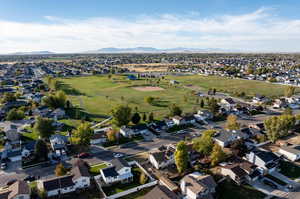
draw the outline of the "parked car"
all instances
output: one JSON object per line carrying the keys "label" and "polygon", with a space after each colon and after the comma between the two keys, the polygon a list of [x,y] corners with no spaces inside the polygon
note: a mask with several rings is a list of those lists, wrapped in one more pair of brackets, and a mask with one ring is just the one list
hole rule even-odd
{"label": "parked car", "polygon": [[82,159],[90,157],[90,155],[91,154],[87,153],[83,152],[85,153],[81,153],[78,155],[79,156],[77,157]]}
{"label": "parked car", "polygon": [[1,163],[1,169],[4,170],[7,168],[7,164],[5,163]]}
{"label": "parked car", "polygon": [[276,184],[268,180],[263,180],[263,183],[273,188],[273,189],[277,189],[278,188]]}
{"label": "parked car", "polygon": [[115,153],[113,154],[114,158],[120,158],[124,156],[123,154],[119,153]]}
{"label": "parked car", "polygon": [[28,176],[24,178],[24,181],[29,182],[35,181],[36,180],[35,176]]}

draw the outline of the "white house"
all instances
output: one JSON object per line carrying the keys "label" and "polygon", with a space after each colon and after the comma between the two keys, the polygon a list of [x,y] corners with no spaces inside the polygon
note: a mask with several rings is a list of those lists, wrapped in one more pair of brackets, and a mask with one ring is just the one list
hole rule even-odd
{"label": "white house", "polygon": [[131,171],[131,167],[125,160],[120,158],[116,158],[111,161],[112,166],[100,170],[100,174],[103,180],[106,184],[112,184],[120,182],[123,183],[131,182],[133,179],[133,175]]}
{"label": "white house", "polygon": [[279,148],[278,153],[282,154],[283,156],[291,161],[296,161],[300,159],[300,146],[298,145],[294,145],[292,146],[284,146],[280,147],[280,150]]}
{"label": "white house", "polygon": [[181,125],[185,124],[185,119],[183,117],[179,116],[174,116],[172,119],[175,125]]}
{"label": "white house", "polygon": [[124,136],[125,137],[130,137],[142,134],[145,134],[149,132],[149,130],[147,126],[148,125],[143,124],[139,124],[134,126],[128,127],[124,126],[120,128],[120,134]]}
{"label": "white house", "polygon": [[203,175],[198,172],[193,173],[185,176],[180,182],[180,188],[183,195],[188,199],[210,198],[213,198],[213,194],[217,191],[215,190],[217,186],[217,185],[212,176],[208,175]]}
{"label": "white house", "polygon": [[169,146],[163,146],[149,153],[149,160],[152,165],[157,169],[159,169],[166,168],[166,167],[175,163],[174,156],[175,150],[176,150],[175,146],[171,145],[167,145]]}

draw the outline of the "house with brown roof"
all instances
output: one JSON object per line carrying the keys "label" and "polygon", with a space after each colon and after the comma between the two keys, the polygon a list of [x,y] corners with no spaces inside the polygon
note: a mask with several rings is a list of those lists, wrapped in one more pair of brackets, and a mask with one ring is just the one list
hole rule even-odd
{"label": "house with brown roof", "polygon": [[89,171],[87,167],[84,163],[78,163],[77,166],[73,167],[71,171],[72,175],[73,173],[73,177],[72,179],[75,185],[76,190],[77,189],[81,189],[88,188],[90,185],[90,176]]}
{"label": "house with brown roof", "polygon": [[16,181],[16,182],[9,186],[8,188],[1,191],[0,192],[0,199],[30,199],[30,189],[27,183],[23,181]]}
{"label": "house with brown roof", "polygon": [[180,199],[180,197],[175,194],[175,193],[171,191],[167,188],[166,187],[161,185],[158,185],[154,188],[143,197],[143,199]]}
{"label": "house with brown roof", "polygon": [[216,190],[217,185],[212,176],[208,175],[203,175],[198,172],[193,173],[185,176],[180,182],[180,186],[182,194],[186,196],[187,199],[212,199],[215,197],[213,196],[216,191],[215,188]]}

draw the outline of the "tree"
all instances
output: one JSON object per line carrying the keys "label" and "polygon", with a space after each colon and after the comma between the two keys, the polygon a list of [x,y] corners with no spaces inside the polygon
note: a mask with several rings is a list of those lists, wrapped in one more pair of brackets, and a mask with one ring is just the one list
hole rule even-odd
{"label": "tree", "polygon": [[90,140],[94,133],[92,128],[91,127],[89,123],[85,122],[82,122],[78,127],[73,133],[73,138],[76,138],[73,141],[79,145],[86,146],[90,145]]}
{"label": "tree", "polygon": [[143,172],[142,171],[140,177],[139,181],[141,185],[145,184],[148,180],[148,176]]}
{"label": "tree", "polygon": [[188,152],[187,147],[184,141],[180,141],[177,145],[176,147],[175,156],[175,162],[178,172],[181,173],[187,169],[188,163]]}
{"label": "tree", "polygon": [[240,125],[237,121],[237,116],[232,114],[231,114],[227,117],[226,128],[229,130],[236,130],[240,129]]}
{"label": "tree", "polygon": [[204,131],[201,137],[193,139],[193,148],[198,152],[206,156],[210,154],[213,148],[213,140],[212,138],[213,134],[217,131],[213,130],[208,130]]}
{"label": "tree", "polygon": [[287,87],[286,87],[285,91],[285,95],[286,97],[290,97],[294,95],[295,93],[295,89],[297,89],[293,86],[289,86]]}
{"label": "tree", "polygon": [[57,165],[55,169],[55,175],[58,176],[63,176],[67,174],[67,169],[61,164],[63,163],[61,163]]}
{"label": "tree", "polygon": [[212,151],[211,156],[210,154],[211,164],[212,166],[216,166],[219,163],[225,160],[226,156],[225,152],[222,150],[221,146],[220,146],[217,144],[215,144]]}
{"label": "tree", "polygon": [[142,117],[144,122],[146,122],[147,118],[146,114],[144,112]]}
{"label": "tree", "polygon": [[110,142],[114,142],[117,141],[118,137],[118,131],[115,130],[115,129],[111,129],[107,131],[106,134],[107,137]]}
{"label": "tree", "polygon": [[213,95],[217,94],[216,93],[216,88],[214,88],[213,91]]}
{"label": "tree", "polygon": [[113,122],[116,126],[120,127],[124,125],[126,125],[130,122],[131,116],[131,108],[127,106],[121,105],[119,106],[118,106],[112,110]]}
{"label": "tree", "polygon": [[35,133],[39,134],[41,138],[49,138],[53,133],[55,129],[54,128],[52,124],[54,122],[51,119],[38,117],[34,125],[33,130]]}
{"label": "tree", "polygon": [[231,144],[231,148],[234,154],[238,156],[243,157],[247,151],[247,147],[242,139],[240,139]]}
{"label": "tree", "polygon": [[205,104],[203,99],[201,99],[200,106],[202,108],[204,108]]}
{"label": "tree", "polygon": [[141,118],[138,112],[135,112],[132,117],[131,119],[132,123],[136,125],[137,124],[140,122]]}
{"label": "tree", "polygon": [[66,104],[67,100],[66,94],[62,91],[59,91],[54,94],[51,94],[44,98],[43,99],[43,104],[54,109],[59,108],[64,108]]}
{"label": "tree", "polygon": [[276,116],[270,117],[264,121],[264,125],[266,130],[267,137],[273,142],[275,142],[280,137],[288,135],[289,131],[291,130],[295,127],[296,119],[294,116],[290,115],[282,115],[280,116]]}
{"label": "tree", "polygon": [[207,105],[208,103],[208,109],[212,114],[213,112],[213,114],[215,117],[218,112],[220,107],[219,106],[216,99],[212,98],[210,100],[209,98]]}
{"label": "tree", "polygon": [[154,115],[152,111],[149,115],[148,120],[150,122],[154,121]]}
{"label": "tree", "polygon": [[11,109],[8,113],[6,117],[6,119],[10,121],[15,120],[20,120],[25,118],[25,116],[24,111],[23,111],[20,109],[16,110],[18,109],[12,108],[14,109]]}
{"label": "tree", "polygon": [[35,158],[39,160],[43,160],[43,161],[48,159],[48,149],[47,145],[43,140],[39,139],[40,140],[36,140],[38,141],[36,142],[34,150]]}
{"label": "tree", "polygon": [[174,104],[173,103],[170,107],[169,105],[170,116],[180,116],[182,113],[182,111],[180,107]]}
{"label": "tree", "polygon": [[155,98],[151,96],[147,96],[146,98],[145,96],[145,102],[149,104],[149,105],[153,105]]}

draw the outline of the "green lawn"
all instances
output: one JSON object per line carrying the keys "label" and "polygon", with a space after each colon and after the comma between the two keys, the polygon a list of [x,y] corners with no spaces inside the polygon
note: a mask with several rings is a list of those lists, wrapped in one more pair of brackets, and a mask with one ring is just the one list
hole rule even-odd
{"label": "green lawn", "polygon": [[218,184],[217,190],[218,196],[219,194],[219,199],[232,199],[236,198],[249,199],[263,199],[266,195],[256,190],[250,186],[246,185],[239,186],[237,185],[233,182],[223,181],[222,183]]}
{"label": "green lawn", "polygon": [[103,169],[109,166],[105,163],[101,163],[101,164],[91,166],[89,170],[89,172],[93,175],[98,175],[100,173],[100,169]]}
{"label": "green lawn", "polygon": [[[150,82],[144,79],[131,81],[132,80],[127,80],[127,76],[123,75],[114,75],[110,80],[107,75],[101,75],[99,76],[92,76],[58,79],[61,83],[61,89],[66,92],[74,105],[88,112],[93,119],[98,120],[102,120],[110,115],[110,112],[113,107],[120,104],[127,104],[132,107],[137,107],[140,112],[154,112],[155,119],[160,119],[164,117],[169,113],[168,108],[169,105],[174,103],[180,106],[184,112],[191,112],[196,109],[199,109],[199,105],[196,102],[196,96],[192,95],[191,91],[193,90],[206,91],[211,88],[215,88],[220,91],[229,93],[240,92],[244,91],[249,97],[258,93],[267,96],[276,96],[283,95],[284,93],[285,86],[258,81],[254,81],[237,79],[229,79],[221,77],[211,76],[190,75],[188,76],[168,76],[159,82],[151,83],[165,89],[158,91],[139,91],[133,88],[139,86],[151,86]],[[157,102],[153,106],[144,101],[147,96],[157,97]],[[169,84],[170,80],[176,80],[180,82],[180,85],[172,86]]]}
{"label": "green lawn", "polygon": [[[111,79],[106,76],[94,76],[59,79],[62,83],[61,87],[69,96],[73,104],[85,110],[90,113],[93,119],[102,120],[110,115],[112,108],[120,104],[127,104],[133,108],[138,107],[139,111],[148,113],[152,111],[154,114],[155,119],[160,119],[168,114],[168,106],[173,103],[180,105],[185,112],[191,112],[196,105],[196,97],[191,95],[191,89],[177,88],[173,86],[169,86],[169,80],[163,80],[158,84],[165,90],[157,91],[139,91],[134,89],[135,86],[149,86],[150,84],[144,80],[137,80],[133,81],[127,80],[127,76],[115,76]],[[158,98],[155,105],[151,105],[144,101],[146,96],[152,96]],[[184,100],[184,94],[189,96],[187,101]]]}
{"label": "green lawn", "polygon": [[280,164],[280,172],[284,175],[292,179],[295,179],[300,177],[300,167],[297,165],[293,163],[285,161],[282,161]]}
{"label": "green lawn", "polygon": [[[267,82],[250,80],[238,79],[232,79],[223,77],[215,76],[206,76],[195,75],[191,76],[184,76],[168,77],[178,81],[181,83],[186,85],[191,84],[194,86],[197,86],[205,90],[212,88],[216,88],[217,90],[221,90],[226,93],[242,92],[243,91],[249,96],[254,96],[255,94],[259,94],[264,95],[270,97],[275,97],[284,95],[284,91],[286,86],[282,85],[269,83]],[[297,91],[298,92],[300,91],[298,88]]]}

